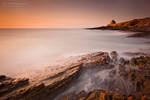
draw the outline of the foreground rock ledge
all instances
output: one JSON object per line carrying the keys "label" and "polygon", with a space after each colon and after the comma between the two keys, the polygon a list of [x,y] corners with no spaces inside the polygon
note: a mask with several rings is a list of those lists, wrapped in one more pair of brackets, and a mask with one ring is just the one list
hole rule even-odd
{"label": "foreground rock ledge", "polygon": [[[62,92],[65,91],[71,82],[72,82],[77,78],[79,77],[83,70],[90,67],[91,68],[97,67],[103,69],[113,69],[116,65],[117,67],[119,76],[123,78],[122,79],[126,81],[127,80],[131,82],[133,86],[133,90],[134,91],[129,94],[122,94],[117,91],[103,90],[98,90],[92,91],[89,93],[82,91],[78,94],[67,95],[69,96],[60,99],[63,100],[150,100],[150,55],[134,58],[133,58],[129,61],[122,58],[119,58],[117,52],[114,52],[116,51],[110,53],[110,57],[109,54],[105,52],[98,52],[85,55],[81,56],[81,59],[77,62],[69,65],[63,70],[59,72],[54,75],[48,75],[40,77],[37,77],[36,80],[30,80],[25,78],[19,79],[11,78],[4,75],[0,75],[0,100],[52,100],[58,95]],[[110,76],[112,76],[116,73],[114,69],[110,72]],[[132,68],[127,68],[127,66],[131,67],[132,65]]]}
{"label": "foreground rock ledge", "polygon": [[[40,79],[40,81],[31,82],[30,83],[28,79],[14,79],[6,77],[2,79],[4,80],[0,82],[0,100],[43,100],[44,97],[49,97],[50,99],[50,96],[55,96],[55,92],[61,88],[65,87],[71,80],[79,74],[80,69],[80,65],[76,65],[67,70],[66,72],[60,73],[59,74],[52,77],[48,77],[43,79]],[[60,74],[62,75],[59,75]]]}

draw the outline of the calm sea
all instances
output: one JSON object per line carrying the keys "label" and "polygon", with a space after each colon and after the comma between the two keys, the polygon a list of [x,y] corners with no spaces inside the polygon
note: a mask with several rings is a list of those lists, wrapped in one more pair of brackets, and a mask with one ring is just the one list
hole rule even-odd
{"label": "calm sea", "polygon": [[73,56],[98,51],[110,51],[115,50],[119,52],[130,51],[134,51],[132,50],[143,48],[147,48],[149,44],[145,43],[149,41],[148,39],[138,38],[128,38],[126,37],[128,33],[115,31],[107,31],[95,30],[73,29],[0,29],[0,74],[5,74],[21,72],[22,70],[30,68],[35,68],[35,69],[42,66],[47,66],[53,63],[59,63],[58,60],[62,60],[70,56]]}

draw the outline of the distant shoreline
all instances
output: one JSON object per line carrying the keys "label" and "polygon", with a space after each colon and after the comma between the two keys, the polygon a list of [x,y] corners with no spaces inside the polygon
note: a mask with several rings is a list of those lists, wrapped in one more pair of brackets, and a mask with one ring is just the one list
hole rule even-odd
{"label": "distant shoreline", "polygon": [[85,29],[92,30],[111,30],[124,31],[129,32],[133,32],[135,33],[128,36],[129,37],[137,37],[150,38],[150,18],[146,18],[142,19],[136,19],[124,22],[118,23],[117,24],[114,20],[109,24],[108,25],[99,27],[87,28]]}

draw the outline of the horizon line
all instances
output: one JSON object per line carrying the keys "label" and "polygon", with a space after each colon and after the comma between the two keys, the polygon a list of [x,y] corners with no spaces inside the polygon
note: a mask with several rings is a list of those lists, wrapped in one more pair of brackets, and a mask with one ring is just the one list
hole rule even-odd
{"label": "horizon line", "polygon": [[79,27],[66,28],[45,28],[41,27],[39,28],[0,28],[1,29],[83,29],[84,27],[79,28]]}

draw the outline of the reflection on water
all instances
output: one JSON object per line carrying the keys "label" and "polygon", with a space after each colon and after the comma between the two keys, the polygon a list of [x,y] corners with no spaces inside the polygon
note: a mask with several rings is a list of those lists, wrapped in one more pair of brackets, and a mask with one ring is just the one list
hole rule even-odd
{"label": "reflection on water", "polygon": [[92,30],[70,29],[67,30],[63,29],[1,29],[0,32],[0,73],[2,74],[15,73],[23,71],[25,69],[31,69],[38,68],[43,66],[47,66],[53,63],[57,63],[57,61],[69,56],[98,51],[105,51],[116,50],[120,52],[128,50],[132,50],[140,48],[144,48],[148,47],[149,44],[145,44],[150,41],[147,40],[149,39],[135,38],[126,38],[126,34],[120,32],[112,31],[102,31],[98,30],[94,31]]}

